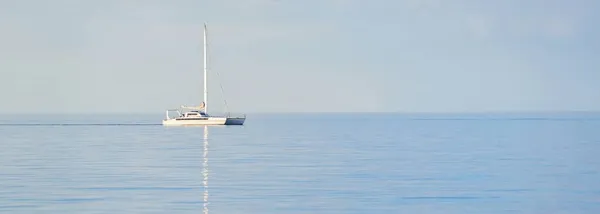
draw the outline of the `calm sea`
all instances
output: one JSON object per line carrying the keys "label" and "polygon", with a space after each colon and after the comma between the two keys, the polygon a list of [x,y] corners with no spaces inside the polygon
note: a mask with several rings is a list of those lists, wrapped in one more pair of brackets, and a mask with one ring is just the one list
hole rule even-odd
{"label": "calm sea", "polygon": [[522,213],[600,213],[600,114],[492,114],[488,115],[404,114],[273,114],[249,115],[245,126],[209,127],[164,127],[159,124],[163,114],[130,116],[124,115],[87,116],[83,115],[0,116],[0,213],[211,213],[215,214],[256,213],[266,214],[277,213]]}

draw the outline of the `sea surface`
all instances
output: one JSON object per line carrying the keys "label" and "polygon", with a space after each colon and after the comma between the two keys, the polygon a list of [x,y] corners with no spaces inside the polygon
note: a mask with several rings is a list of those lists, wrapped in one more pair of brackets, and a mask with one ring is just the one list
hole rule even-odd
{"label": "sea surface", "polygon": [[600,114],[592,113],[570,114],[340,114],[249,114],[245,126],[165,127],[159,125],[163,115],[0,115],[0,213],[210,213],[214,214],[257,213],[265,214],[296,213],[342,213],[346,214],[387,213],[600,213]]}

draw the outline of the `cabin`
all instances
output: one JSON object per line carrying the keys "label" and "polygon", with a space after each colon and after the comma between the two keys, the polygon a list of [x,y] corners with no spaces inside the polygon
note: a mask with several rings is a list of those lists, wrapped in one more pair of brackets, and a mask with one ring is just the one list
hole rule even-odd
{"label": "cabin", "polygon": [[191,112],[187,112],[183,114],[183,117],[208,117],[208,116],[205,112],[195,111],[189,111]]}

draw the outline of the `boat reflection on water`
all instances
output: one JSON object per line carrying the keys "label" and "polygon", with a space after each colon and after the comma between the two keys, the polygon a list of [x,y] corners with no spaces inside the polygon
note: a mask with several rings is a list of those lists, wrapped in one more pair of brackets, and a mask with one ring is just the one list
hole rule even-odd
{"label": "boat reflection on water", "polygon": [[208,214],[208,155],[208,126],[204,126],[203,147],[203,171],[202,169],[203,177],[203,186],[204,190],[203,205],[203,212],[204,214]]}

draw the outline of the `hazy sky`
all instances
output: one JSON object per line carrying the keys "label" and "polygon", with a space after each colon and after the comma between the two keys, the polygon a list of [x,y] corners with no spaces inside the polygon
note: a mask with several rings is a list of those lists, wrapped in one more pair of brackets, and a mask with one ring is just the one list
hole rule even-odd
{"label": "hazy sky", "polygon": [[600,1],[594,0],[346,0],[159,0],[103,0],[93,1],[71,0],[7,0],[0,3],[0,113],[25,112],[135,112],[163,114],[165,109],[198,104],[202,97],[202,22],[208,22],[211,73],[209,77],[209,111],[222,112],[222,96],[215,71],[218,70],[232,112],[271,112],[392,111],[415,112],[520,111],[563,111],[600,110],[600,7]]}

